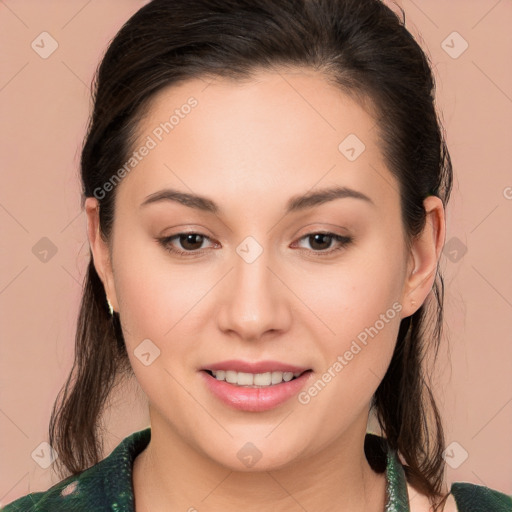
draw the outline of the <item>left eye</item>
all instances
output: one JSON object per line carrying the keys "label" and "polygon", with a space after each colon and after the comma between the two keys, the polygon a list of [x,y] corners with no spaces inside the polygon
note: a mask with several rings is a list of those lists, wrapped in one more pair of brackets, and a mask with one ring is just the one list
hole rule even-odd
{"label": "left eye", "polygon": [[[180,233],[167,237],[157,239],[160,244],[169,252],[186,256],[194,256],[203,253],[198,251],[205,240],[211,240],[208,236],[198,233]],[[347,236],[343,236],[328,232],[318,232],[308,234],[300,238],[299,241],[306,240],[310,241],[312,249],[307,252],[319,253],[317,255],[329,254],[343,248],[352,242],[352,238]],[[173,245],[174,240],[178,240],[180,245],[184,250],[177,248]],[[333,242],[338,242],[338,247],[331,249]]]}
{"label": "left eye", "polygon": [[[347,236],[343,236],[328,232],[319,232],[317,233],[311,233],[306,235],[298,240],[309,240],[311,247],[318,249],[312,252],[331,253],[335,251],[339,250],[343,248],[352,242],[352,238]],[[330,249],[332,241],[338,242],[339,246],[334,249]],[[329,247],[325,247],[326,244]]]}

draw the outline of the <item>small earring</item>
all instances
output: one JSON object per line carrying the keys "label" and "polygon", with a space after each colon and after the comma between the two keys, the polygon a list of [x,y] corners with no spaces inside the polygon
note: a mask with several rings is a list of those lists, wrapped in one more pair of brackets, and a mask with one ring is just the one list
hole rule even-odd
{"label": "small earring", "polygon": [[413,299],[411,302],[411,306],[413,306],[413,308],[416,304],[416,303]]}
{"label": "small earring", "polygon": [[113,316],[114,311],[112,306],[108,298],[107,297],[107,302],[111,317],[112,316]]}

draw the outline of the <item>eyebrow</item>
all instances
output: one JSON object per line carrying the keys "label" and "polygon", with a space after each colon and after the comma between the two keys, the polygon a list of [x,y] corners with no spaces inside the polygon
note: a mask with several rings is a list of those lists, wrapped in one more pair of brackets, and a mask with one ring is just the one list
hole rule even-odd
{"label": "eyebrow", "polygon": [[[353,198],[362,200],[371,204],[375,205],[371,198],[361,192],[355,190],[347,187],[336,186],[308,192],[304,194],[291,197],[287,202],[286,209],[286,213],[291,213],[300,211],[329,202],[336,199],[345,198]],[[164,201],[170,201],[179,203],[188,207],[215,214],[222,213],[220,207],[212,200],[206,197],[194,194],[182,192],[171,188],[167,188],[151,194],[142,202],[141,207]]]}

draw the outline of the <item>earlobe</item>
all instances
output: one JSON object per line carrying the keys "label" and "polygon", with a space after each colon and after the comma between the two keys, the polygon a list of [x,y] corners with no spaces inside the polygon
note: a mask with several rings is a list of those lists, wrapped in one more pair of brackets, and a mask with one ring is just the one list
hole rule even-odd
{"label": "earlobe", "polygon": [[104,286],[106,296],[105,300],[110,302],[114,311],[119,311],[117,298],[115,291],[110,251],[107,243],[102,237],[100,232],[99,209],[99,204],[97,199],[93,197],[88,197],[85,201],[85,209],[87,220],[87,230],[88,238],[95,268]]}
{"label": "earlobe", "polygon": [[425,225],[421,233],[413,239],[409,255],[408,268],[402,299],[402,317],[410,316],[422,305],[432,288],[436,277],[438,263],[445,237],[445,218],[444,207],[441,199],[435,196],[428,196],[424,201],[424,206],[426,213],[426,220]]}

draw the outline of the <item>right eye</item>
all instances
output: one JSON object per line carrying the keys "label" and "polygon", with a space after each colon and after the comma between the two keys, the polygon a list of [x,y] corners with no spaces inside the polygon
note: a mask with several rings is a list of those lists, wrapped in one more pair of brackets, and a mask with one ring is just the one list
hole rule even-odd
{"label": "right eye", "polygon": [[[205,240],[209,240],[209,237],[200,233],[192,232],[187,232],[183,233],[178,233],[169,237],[159,238],[157,240],[167,251],[182,256],[194,256],[205,253],[203,252],[198,252],[199,246],[201,246]],[[185,250],[182,250],[174,246],[174,242],[176,239]]]}

